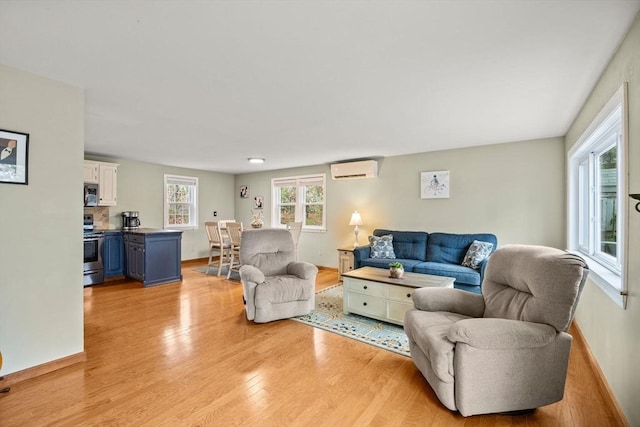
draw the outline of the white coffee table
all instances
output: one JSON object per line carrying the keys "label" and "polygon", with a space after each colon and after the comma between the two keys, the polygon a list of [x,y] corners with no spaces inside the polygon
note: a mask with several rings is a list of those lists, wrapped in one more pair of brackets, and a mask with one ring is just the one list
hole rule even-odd
{"label": "white coffee table", "polygon": [[389,278],[389,270],[385,269],[369,267],[364,267],[343,274],[343,313],[353,313],[403,326],[405,312],[414,307],[411,297],[414,290],[423,287],[432,287],[453,288],[454,278],[415,273],[405,272],[402,279]]}

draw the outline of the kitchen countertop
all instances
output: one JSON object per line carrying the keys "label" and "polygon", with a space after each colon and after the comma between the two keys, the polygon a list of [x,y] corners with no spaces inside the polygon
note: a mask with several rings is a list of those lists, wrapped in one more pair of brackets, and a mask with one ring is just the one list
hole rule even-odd
{"label": "kitchen countertop", "polygon": [[180,230],[167,229],[149,228],[137,228],[139,229],[129,230],[119,230],[124,233],[137,234],[141,234],[145,235],[148,234],[154,234],[177,233],[181,233],[184,231]]}
{"label": "kitchen countertop", "polygon": [[182,233],[182,230],[169,229],[149,228],[141,228],[129,230],[125,230],[116,228],[106,227],[96,227],[90,232],[111,233],[118,233],[145,234],[153,234],[176,233]]}

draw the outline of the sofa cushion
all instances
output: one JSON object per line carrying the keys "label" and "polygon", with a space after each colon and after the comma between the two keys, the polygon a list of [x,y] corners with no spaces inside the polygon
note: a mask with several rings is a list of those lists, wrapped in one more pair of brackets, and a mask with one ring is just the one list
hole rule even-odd
{"label": "sofa cushion", "polygon": [[461,283],[455,283],[454,286],[455,289],[461,290],[481,295],[482,291],[481,286],[477,285],[470,285],[466,284],[459,282]]}
{"label": "sofa cushion", "polygon": [[462,263],[463,266],[469,267],[477,270],[480,268],[480,264],[490,255],[493,247],[493,243],[474,240],[467,252]]}
{"label": "sofa cushion", "polygon": [[412,231],[397,231],[382,229],[376,229],[373,233],[374,236],[393,235],[393,245],[396,258],[425,261],[426,259],[428,234],[426,232]]}
{"label": "sofa cushion", "polygon": [[429,241],[426,253],[426,261],[461,265],[468,250],[474,240],[492,243],[494,251],[498,243],[495,235],[487,233],[467,234],[431,233],[429,236]]}
{"label": "sofa cushion", "polygon": [[[387,269],[389,269],[389,263],[393,262],[389,259],[366,258],[361,260],[359,267],[362,267],[366,266]],[[412,272],[415,266],[422,262],[418,260],[404,259],[395,258],[393,261],[402,263],[406,272]]]}
{"label": "sofa cushion", "polygon": [[378,259],[395,259],[396,257],[393,246],[393,237],[390,233],[389,235],[384,235],[379,237],[375,236],[369,236],[368,241],[369,239],[371,250],[371,258]]}
{"label": "sofa cushion", "polygon": [[479,286],[480,284],[480,274],[478,271],[471,268],[459,265],[449,264],[434,262],[424,262],[414,266],[413,271],[419,273],[436,275],[439,276],[452,277],[456,279],[455,284],[462,283],[470,285]]}

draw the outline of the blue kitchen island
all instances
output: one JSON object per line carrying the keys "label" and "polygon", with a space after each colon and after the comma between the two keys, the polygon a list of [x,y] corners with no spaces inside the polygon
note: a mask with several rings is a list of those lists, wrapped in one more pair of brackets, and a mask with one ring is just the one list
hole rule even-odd
{"label": "blue kitchen island", "polygon": [[182,231],[165,229],[142,228],[138,229],[123,231],[126,263],[126,276],[141,281],[145,287],[178,281],[182,281],[181,266],[181,241]]}

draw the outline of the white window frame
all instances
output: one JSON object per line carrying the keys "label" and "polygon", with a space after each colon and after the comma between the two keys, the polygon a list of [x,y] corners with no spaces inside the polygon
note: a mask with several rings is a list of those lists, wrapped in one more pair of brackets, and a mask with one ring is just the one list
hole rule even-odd
{"label": "white window frame", "polygon": [[[164,229],[198,229],[198,178],[195,177],[165,174],[163,187],[164,191],[163,197],[164,211]],[[192,194],[191,196],[192,202],[190,203],[170,203],[168,199],[168,186],[174,184],[178,184],[190,186]],[[171,204],[183,204],[189,206],[189,214],[190,222],[187,224],[169,224],[169,208]]]}
{"label": "white window frame", "polygon": [[[280,203],[279,187],[296,186],[295,221],[304,223],[301,230],[315,232],[326,232],[326,203],[327,197],[326,190],[326,174],[319,174],[274,178],[271,181],[272,209],[271,222],[271,226],[275,228],[285,228],[286,225],[280,223],[280,208],[283,204]],[[323,199],[322,203],[314,203],[322,206],[322,225],[319,226],[307,225],[305,221],[305,207],[307,204],[305,200],[305,189],[307,185],[321,185],[323,188]]]}
{"label": "white window frame", "polygon": [[[570,150],[568,154],[568,207],[567,211],[568,249],[581,255],[587,262],[591,271],[589,278],[621,307],[625,308],[627,289],[628,255],[628,241],[627,237],[628,223],[628,178],[627,174],[628,150],[628,133],[627,86],[625,82],[616,92]],[[600,178],[598,157],[610,149],[617,144],[617,178],[616,258],[601,251],[600,214]]]}

